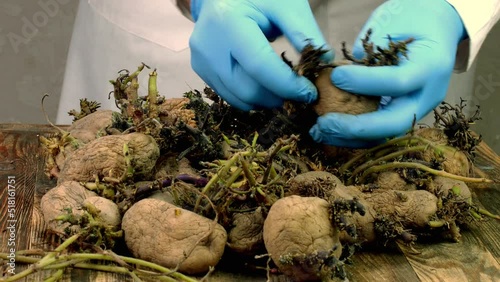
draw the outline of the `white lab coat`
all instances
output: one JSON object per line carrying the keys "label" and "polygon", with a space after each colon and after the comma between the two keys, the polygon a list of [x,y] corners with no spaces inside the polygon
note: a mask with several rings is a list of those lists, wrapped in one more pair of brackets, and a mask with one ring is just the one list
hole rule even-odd
{"label": "white lab coat", "polygon": [[[191,68],[188,41],[194,24],[182,16],[171,0],[151,0],[140,2],[129,0],[80,0],[80,3],[70,47],[57,118],[58,124],[69,124],[72,118],[66,114],[70,109],[79,108],[79,99],[84,97],[101,102],[102,108],[115,109],[114,101],[108,99],[108,93],[113,89],[107,80],[117,78],[117,71],[124,68],[133,71],[142,61],[159,71],[158,86],[161,95],[168,97],[178,97],[191,89],[203,89],[204,83]],[[482,4],[468,0],[448,0],[457,10],[461,16],[471,39],[461,44],[458,54],[456,67],[465,73],[453,75],[446,101],[457,103],[460,97],[467,99],[472,95],[474,65],[473,61],[487,33],[499,18],[500,0],[482,0]],[[382,0],[360,0],[356,1],[340,0],[310,0],[318,23],[329,44],[338,50],[342,41],[352,43],[373,10],[383,2]],[[281,38],[272,44],[278,52],[286,50],[289,56],[297,58],[297,54],[285,39]],[[140,78],[143,94],[146,89],[148,75],[144,73]],[[428,117],[425,122],[431,121]]]}

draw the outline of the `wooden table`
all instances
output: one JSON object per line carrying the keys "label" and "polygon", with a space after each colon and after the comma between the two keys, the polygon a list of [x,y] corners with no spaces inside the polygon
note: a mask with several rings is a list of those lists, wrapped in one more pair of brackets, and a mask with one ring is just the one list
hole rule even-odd
{"label": "wooden table", "polygon": [[[500,281],[500,222],[491,219],[479,224],[472,224],[468,230],[462,230],[462,238],[459,243],[445,242],[428,244],[418,243],[412,249],[403,245],[393,249],[358,252],[353,259],[353,264],[346,267],[351,281]],[[41,196],[49,189],[55,186],[55,182],[48,179],[43,173],[44,161],[38,140],[39,135],[54,132],[51,127],[43,125],[32,125],[10,124],[0,126],[0,252],[9,252],[10,225],[8,207],[8,179],[15,179],[15,241],[16,251],[34,248],[47,248],[43,220],[39,206]],[[497,182],[484,188],[474,190],[476,199],[490,211],[500,215],[500,158],[485,143],[479,145],[476,166]],[[66,281],[123,281],[127,277],[75,269],[71,269],[64,277]],[[249,277],[236,274],[217,273],[211,281],[266,281],[265,277]],[[41,273],[26,281],[38,281],[47,275]],[[16,272],[24,267],[18,262]]]}

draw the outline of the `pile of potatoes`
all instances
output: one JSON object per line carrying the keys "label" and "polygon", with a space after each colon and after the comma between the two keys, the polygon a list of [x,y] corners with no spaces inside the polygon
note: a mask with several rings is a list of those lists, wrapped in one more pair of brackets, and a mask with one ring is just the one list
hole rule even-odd
{"label": "pile of potatoes", "polygon": [[124,212],[113,200],[118,192],[106,193],[106,189],[94,189],[98,184],[109,185],[106,181],[119,181],[126,178],[133,182],[140,182],[153,179],[160,156],[160,151],[155,139],[148,135],[136,132],[110,135],[106,134],[106,128],[111,126],[112,111],[97,111],[77,121],[68,129],[68,133],[80,141],[78,148],[69,143],[55,155],[57,162],[57,186],[51,189],[41,199],[41,209],[48,229],[60,234],[73,234],[87,228],[83,219],[84,213],[90,213],[95,223],[101,225],[111,231],[123,231],[126,244],[134,256],[172,268],[178,267],[179,271],[190,274],[200,273],[208,271],[210,266],[215,266],[222,256],[228,235],[223,227],[216,222],[174,205],[168,197],[147,198],[135,203]]}
{"label": "pile of potatoes", "polygon": [[[48,153],[47,175],[57,178],[57,186],[47,192],[41,200],[41,207],[47,227],[54,232],[67,235],[87,231],[87,238],[99,237],[98,243],[107,248],[113,248],[113,242],[102,237],[110,236],[118,238],[123,235],[127,247],[134,256],[189,274],[205,273],[218,264],[226,251],[246,257],[268,253],[279,272],[297,281],[326,280],[334,276],[344,276],[342,249],[355,244],[384,244],[398,239],[409,244],[416,240],[417,234],[432,231],[444,233],[456,241],[460,238],[457,222],[460,218],[474,212],[470,192],[465,182],[440,176],[431,176],[425,183],[417,185],[402,178],[398,169],[369,174],[370,184],[347,185],[335,175],[316,167],[304,165],[309,171],[302,170],[290,179],[281,179],[283,193],[279,199],[270,198],[262,205],[246,211],[233,212],[230,224],[219,222],[219,218],[208,218],[182,207],[168,188],[173,182],[200,177],[202,173],[192,168],[186,159],[177,160],[175,152],[161,153],[158,139],[146,133],[112,129],[114,112],[99,110],[74,122],[65,133],[41,140]],[[424,129],[418,134],[439,145],[443,170],[452,174],[467,177],[470,170],[469,162],[460,152],[442,143],[443,133],[438,129]],[[212,178],[201,182],[186,182],[195,196],[201,193],[199,187],[217,180]],[[430,163],[435,157],[434,152],[424,150],[412,156]],[[138,197],[138,191],[160,186],[152,196]],[[176,103],[176,110],[184,110],[183,105]],[[162,110],[163,117],[169,117],[168,110]],[[256,174],[254,181],[261,179]]]}

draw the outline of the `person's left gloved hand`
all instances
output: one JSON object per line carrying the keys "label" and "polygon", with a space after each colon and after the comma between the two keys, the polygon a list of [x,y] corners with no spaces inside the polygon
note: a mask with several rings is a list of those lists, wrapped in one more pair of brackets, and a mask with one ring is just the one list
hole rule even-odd
{"label": "person's left gloved hand", "polygon": [[309,131],[315,141],[341,147],[366,147],[383,142],[387,138],[404,134],[411,127],[415,116],[418,121],[435,108],[445,98],[455,61],[458,43],[467,35],[459,15],[449,3],[443,0],[396,0],[385,2],[374,11],[356,40],[353,50],[353,56],[360,60],[364,55],[361,39],[365,36],[367,29],[372,28],[371,41],[376,45],[384,47],[388,46],[388,34],[395,41],[414,37],[414,42],[408,44],[408,59],[403,57],[398,66],[389,66],[371,67],[356,65],[340,66],[333,73],[331,79],[336,86],[349,92],[367,95],[384,96],[378,111],[357,115],[332,113],[319,117],[316,124]]}

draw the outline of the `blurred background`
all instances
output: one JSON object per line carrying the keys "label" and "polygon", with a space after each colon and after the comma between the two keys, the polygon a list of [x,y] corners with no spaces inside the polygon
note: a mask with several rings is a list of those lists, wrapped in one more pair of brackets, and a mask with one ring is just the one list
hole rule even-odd
{"label": "blurred background", "polygon": [[[50,94],[49,98],[45,100],[45,106],[50,119],[55,121],[57,109],[63,78],[67,53],[71,37],[73,25],[77,10],[78,1],[64,0],[57,0],[58,8],[55,13],[47,14],[38,1],[0,0],[0,63],[2,70],[0,81],[2,88],[0,92],[0,123],[33,123],[37,124],[46,123],[40,107],[41,97],[46,93]],[[500,154],[500,121],[499,114],[495,112],[500,105],[500,52],[498,48],[500,40],[500,24],[491,31],[483,46],[476,61],[476,72],[474,77],[473,98],[468,104],[481,106],[482,120],[478,121],[474,128],[495,151]],[[107,83],[110,78],[103,78],[103,83]]]}

